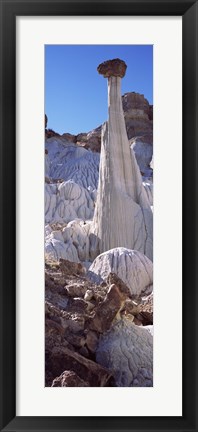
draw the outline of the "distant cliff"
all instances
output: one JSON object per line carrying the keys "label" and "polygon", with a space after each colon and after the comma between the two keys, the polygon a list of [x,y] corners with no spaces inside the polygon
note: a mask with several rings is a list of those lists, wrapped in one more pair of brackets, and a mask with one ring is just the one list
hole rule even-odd
{"label": "distant cliff", "polygon": [[[142,142],[152,145],[153,141],[153,105],[150,105],[143,95],[138,93],[132,92],[127,92],[122,97],[122,101],[125,120],[127,133],[129,140],[133,139],[141,138]],[[100,152],[101,144],[101,124],[100,126],[86,133],[86,132],[75,135],[71,134],[68,132],[63,133],[61,136],[66,140],[96,152]],[[50,129],[47,129],[47,116],[45,116],[45,128],[46,138],[49,138],[53,136],[60,136],[60,134]]]}

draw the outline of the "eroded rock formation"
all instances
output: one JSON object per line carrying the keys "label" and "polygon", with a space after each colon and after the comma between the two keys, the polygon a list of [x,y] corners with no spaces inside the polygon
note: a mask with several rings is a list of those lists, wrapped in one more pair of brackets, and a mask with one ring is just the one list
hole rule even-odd
{"label": "eroded rock formation", "polygon": [[74,371],[68,370],[70,371],[65,371],[58,377],[57,377],[53,380],[52,387],[88,387],[89,385],[89,383],[80,378]]}
{"label": "eroded rock formation", "polygon": [[136,137],[142,137],[146,143],[152,144],[153,136],[153,107],[148,103],[147,99],[145,99],[144,95],[138,93],[132,92],[128,92],[123,95],[122,99],[124,115],[126,126],[127,134],[129,139]]}
{"label": "eroded rock formation", "polygon": [[92,281],[99,284],[104,281],[107,281],[110,273],[115,273],[120,279],[124,281],[129,288],[131,294],[139,296],[149,288],[150,293],[151,291],[149,287],[153,284],[153,264],[146,256],[141,253],[137,251],[120,247],[113,249],[109,250],[103,253],[96,258],[92,264],[89,269],[88,276]]}
{"label": "eroded rock formation", "polygon": [[105,61],[99,65],[97,69],[100,75],[101,73],[105,78],[109,78],[113,76],[123,78],[125,75],[127,66],[126,63],[118,58],[114,59]]}
{"label": "eroded rock formation", "polygon": [[48,118],[46,114],[45,115],[45,130],[47,127]]}
{"label": "eroded rock formation", "polygon": [[151,333],[151,327],[139,327],[127,319],[122,319],[115,324],[110,331],[101,336],[99,342],[96,354],[96,360],[104,367],[110,370],[115,379],[117,386],[126,387],[149,387],[153,385],[153,337]]}
{"label": "eroded rock formation", "polygon": [[[153,106],[149,104],[146,98],[141,94],[134,92],[127,92],[122,97],[122,103],[127,134],[129,141],[133,139],[133,140],[140,139],[145,145],[149,144],[152,150],[153,142]],[[63,139],[68,142],[72,143],[89,150],[100,153],[101,147],[101,131],[102,127],[101,125],[88,132],[85,132],[75,135],[67,132],[62,134],[61,136],[56,132],[51,129],[46,129],[45,134],[47,139],[53,137]],[[47,116],[45,116],[45,128],[47,128]],[[148,153],[145,146],[145,150],[146,156]],[[107,72],[110,73],[110,70]],[[147,175],[147,172],[144,174]]]}
{"label": "eroded rock formation", "polygon": [[46,183],[45,188],[45,219],[46,223],[51,223],[60,222],[64,223],[79,218],[81,218],[85,220],[93,218],[94,210],[94,200],[89,191],[78,184],[71,180],[66,182],[56,183],[51,183],[53,184]]}
{"label": "eroded rock formation", "polygon": [[73,143],[69,142],[62,138],[55,137],[47,140],[45,146],[48,152],[46,156],[47,161],[46,163],[48,168],[45,175],[51,178],[58,179],[63,179],[64,181],[71,180],[78,184],[86,189],[93,190],[97,189],[98,179],[98,170],[100,155],[96,153],[91,152],[82,147],[79,147]]}
{"label": "eroded rock formation", "polygon": [[150,163],[152,158],[153,152],[153,147],[151,142],[150,144],[150,137],[148,136],[144,136],[142,137],[138,137],[130,139],[131,149],[134,151],[137,162],[140,169],[141,174],[147,177],[151,177],[152,175],[152,170],[150,166]]}
{"label": "eroded rock formation", "polygon": [[[144,332],[144,328],[151,332],[152,324],[152,296],[139,296],[133,301],[130,289],[115,273],[110,273],[107,280],[98,285],[89,281],[82,265],[63,259],[56,261],[46,258],[45,267],[45,334],[46,386],[61,387],[140,385],[151,385],[151,378],[149,383],[145,375],[150,376],[152,351],[152,338]],[[116,370],[119,365],[120,373]],[[118,360],[116,366],[116,355]]]}
{"label": "eroded rock formation", "polygon": [[149,202],[143,186],[141,175],[134,154],[130,151],[123,113],[120,88],[121,84],[121,76],[123,76],[123,62],[117,59],[100,65],[98,69],[105,77],[108,76],[108,106],[109,120],[103,125],[102,132],[102,143],[99,176],[99,181],[94,219],[93,233],[95,236],[96,246],[96,255],[103,252],[119,246],[140,251],[152,260],[152,214]]}
{"label": "eroded rock formation", "polygon": [[[141,95],[128,93],[121,98],[120,89],[121,79],[126,71],[126,64],[117,58],[103,63],[98,67],[98,71],[108,78],[109,106],[109,121],[102,127],[102,144],[99,185],[95,210],[94,221],[92,221],[98,183],[98,175],[101,127],[90,132],[76,135],[66,134],[60,135],[50,129],[46,129],[45,169],[46,199],[46,259],[45,292],[46,296],[45,311],[46,385],[54,387],[152,386],[153,277],[151,260],[152,256],[152,214],[150,208],[152,204],[152,183],[148,179],[152,171],[150,164],[152,153],[152,110],[145,98]],[[135,133],[138,138],[128,141]],[[45,117],[45,127],[47,127],[47,117]]]}

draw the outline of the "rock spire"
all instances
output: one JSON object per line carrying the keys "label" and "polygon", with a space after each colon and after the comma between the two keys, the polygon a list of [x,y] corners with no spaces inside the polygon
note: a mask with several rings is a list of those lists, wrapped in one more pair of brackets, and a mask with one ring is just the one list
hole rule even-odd
{"label": "rock spire", "polygon": [[93,250],[97,247],[97,254],[101,253],[116,247],[123,247],[136,250],[141,252],[152,260],[152,213],[149,202],[142,184],[142,178],[134,154],[131,154],[129,143],[126,130],[121,97],[121,79],[124,75],[127,67],[124,61],[117,59],[112,60],[106,61],[98,66],[98,72],[108,79],[108,122],[104,123],[102,128],[101,147],[101,154],[99,176],[99,181],[93,225],[93,235],[92,240]]}

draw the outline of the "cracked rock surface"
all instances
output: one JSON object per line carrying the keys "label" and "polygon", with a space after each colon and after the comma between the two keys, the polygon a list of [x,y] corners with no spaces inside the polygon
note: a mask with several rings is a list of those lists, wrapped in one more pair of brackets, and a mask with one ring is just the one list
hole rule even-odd
{"label": "cracked rock surface", "polygon": [[115,324],[111,329],[100,337],[99,343],[96,354],[96,361],[111,371],[114,377],[117,386],[126,387],[134,386],[141,387],[149,387],[153,385],[153,338],[151,334],[150,327],[139,327],[135,325],[127,319],[123,319]]}
{"label": "cracked rock surface", "polygon": [[131,294],[139,296],[141,294],[152,284],[153,280],[153,265],[151,261],[144,255],[140,252],[120,247],[119,248],[115,248],[101,254],[96,258],[90,267],[88,273],[89,278],[96,283],[100,283],[107,280],[109,273],[113,272],[121,279],[126,283],[130,290]]}

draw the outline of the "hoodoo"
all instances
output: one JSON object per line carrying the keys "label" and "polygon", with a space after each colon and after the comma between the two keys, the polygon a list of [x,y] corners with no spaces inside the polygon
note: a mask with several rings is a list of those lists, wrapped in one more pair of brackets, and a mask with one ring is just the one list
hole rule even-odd
{"label": "hoodoo", "polygon": [[152,238],[153,222],[152,213],[149,202],[142,183],[142,178],[134,154],[131,152],[127,135],[122,105],[121,92],[121,79],[125,74],[127,66],[123,60],[115,59],[106,61],[98,66],[97,71],[108,79],[108,122],[104,123],[102,130],[101,154],[98,191],[93,223],[93,232],[96,242],[98,242],[98,254],[117,247],[123,247],[140,251],[152,260],[152,251],[153,245]]}

